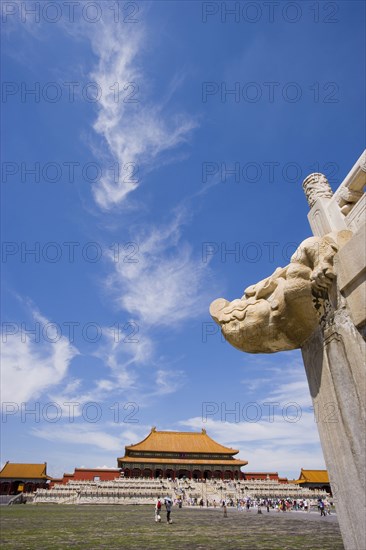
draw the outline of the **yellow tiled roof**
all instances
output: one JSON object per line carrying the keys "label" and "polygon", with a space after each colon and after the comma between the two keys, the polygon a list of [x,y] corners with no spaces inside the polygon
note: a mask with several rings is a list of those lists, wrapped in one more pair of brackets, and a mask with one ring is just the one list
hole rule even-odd
{"label": "yellow tiled roof", "polygon": [[188,432],[166,431],[157,431],[154,427],[146,438],[137,444],[126,446],[126,450],[137,451],[162,452],[185,453],[202,453],[227,454],[234,455],[238,453],[238,450],[226,447],[216,442],[208,436],[205,430],[201,432]]}
{"label": "yellow tiled roof", "polygon": [[3,468],[0,473],[0,478],[6,478],[27,479],[51,479],[46,473],[46,463],[40,464],[16,463],[11,463],[7,462]]}
{"label": "yellow tiled roof", "polygon": [[124,463],[128,463],[135,464],[133,463],[148,464],[174,464],[183,466],[192,465],[210,465],[215,464],[219,467],[223,465],[228,465],[240,467],[245,465],[249,462],[245,461],[236,459],[230,460],[224,460],[216,459],[218,460],[202,459],[183,459],[179,458],[173,459],[158,458],[142,457],[124,457],[117,459]]}
{"label": "yellow tiled roof", "polygon": [[325,483],[323,484],[329,483],[329,479],[327,470],[307,470],[301,469],[299,480],[296,480],[295,483]]}

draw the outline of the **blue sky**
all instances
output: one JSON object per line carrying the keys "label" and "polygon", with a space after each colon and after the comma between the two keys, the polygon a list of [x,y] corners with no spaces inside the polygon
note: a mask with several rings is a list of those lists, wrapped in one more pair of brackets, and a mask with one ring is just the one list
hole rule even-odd
{"label": "blue sky", "polygon": [[115,2],[75,2],[73,14],[63,2],[3,2],[2,116],[2,205],[2,305],[2,462],[47,462],[50,475],[59,475],[76,467],[114,467],[125,446],[143,438],[153,425],[162,430],[200,430],[203,426],[216,440],[240,450],[239,456],[249,461],[247,471],[276,471],[295,478],[302,468],[324,468],[324,464],[300,351],[257,356],[240,353],[223,341],[207,310],[211,301],[221,296],[231,299],[242,296],[244,289],[287,263],[296,246],[310,234],[301,182],[310,172],[323,171],[336,189],[362,151],[364,144],[364,4],[360,2],[239,2],[236,14],[225,14],[223,2]]}

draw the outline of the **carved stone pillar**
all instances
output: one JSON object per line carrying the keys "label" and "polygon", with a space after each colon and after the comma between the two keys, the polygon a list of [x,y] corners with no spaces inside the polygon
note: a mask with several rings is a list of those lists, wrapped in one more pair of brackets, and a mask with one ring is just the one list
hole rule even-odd
{"label": "carved stone pillar", "polygon": [[318,328],[302,347],[302,353],[312,399],[323,452],[336,505],[337,513],[346,550],[366,549],[365,528],[365,391],[365,345],[361,335],[354,325],[345,307],[343,298],[338,294],[339,301],[343,303],[335,309],[331,306],[323,325]]}
{"label": "carved stone pillar", "polygon": [[[309,221],[315,235],[322,236],[328,232],[347,228],[349,235],[336,254],[334,260],[335,281],[330,292],[328,305],[317,329],[302,347],[302,354],[318,423],[319,434],[333,492],[336,498],[337,513],[346,550],[362,550],[366,548],[366,505],[365,501],[366,449],[365,433],[366,429],[366,384],[365,367],[366,351],[364,342],[366,322],[366,295],[365,198],[363,191],[366,180],[366,157],[363,153],[333,196],[326,187],[325,178],[320,174],[312,174],[305,179],[303,186],[310,206]],[[334,409],[330,418],[325,412],[330,404]]]}

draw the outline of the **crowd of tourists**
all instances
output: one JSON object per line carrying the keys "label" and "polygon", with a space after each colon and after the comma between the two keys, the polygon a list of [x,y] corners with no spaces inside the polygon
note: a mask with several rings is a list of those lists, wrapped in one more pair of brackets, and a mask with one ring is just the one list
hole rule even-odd
{"label": "crowd of tourists", "polygon": [[[298,499],[253,499],[247,498],[242,500],[237,501],[236,506],[239,512],[245,510],[249,511],[253,509],[261,512],[262,508],[268,511],[274,510],[279,512],[302,511],[306,512],[315,511],[319,511],[322,516],[330,515],[332,510],[333,504],[330,500],[318,498],[318,500]],[[228,505],[235,506],[231,498]]]}
{"label": "crowd of tourists", "polygon": [[[289,499],[291,498],[281,499],[277,498],[271,499],[248,498],[250,497],[234,501],[235,500],[231,498],[218,501],[214,500],[212,501],[196,498],[188,498],[184,500],[185,506],[204,508],[223,508],[225,516],[227,513],[227,508],[236,508],[239,512],[246,511],[248,512],[253,511],[259,513],[266,510],[267,512],[276,511],[280,513],[296,511],[308,512],[313,511],[320,512],[320,516],[324,516],[330,515],[332,510],[334,510],[334,506],[331,500],[320,498],[316,500],[300,499]],[[171,509],[174,504],[181,508],[184,501],[180,498],[172,500],[169,496],[161,500],[159,496],[155,506],[155,517],[156,521],[160,521],[161,517],[160,513],[163,503],[167,511],[167,520],[169,523]]]}

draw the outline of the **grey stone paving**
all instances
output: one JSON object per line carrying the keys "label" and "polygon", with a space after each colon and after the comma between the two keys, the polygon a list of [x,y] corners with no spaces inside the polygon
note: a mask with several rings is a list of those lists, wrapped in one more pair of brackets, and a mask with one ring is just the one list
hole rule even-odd
{"label": "grey stone paving", "polygon": [[152,506],[100,506],[21,505],[1,508],[2,521],[1,548],[8,550],[64,549],[149,550],[162,549],[195,550],[344,550],[336,516],[334,515],[322,518],[315,513],[289,512],[274,512],[257,514],[254,510],[239,512],[235,509],[228,509],[228,517],[224,518],[222,509],[179,509],[174,507],[172,513],[173,525],[168,525],[162,512],[163,521],[159,524],[154,523],[154,511]]}

